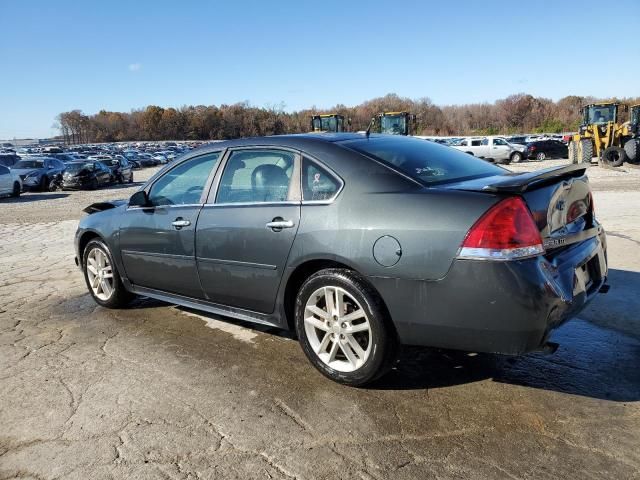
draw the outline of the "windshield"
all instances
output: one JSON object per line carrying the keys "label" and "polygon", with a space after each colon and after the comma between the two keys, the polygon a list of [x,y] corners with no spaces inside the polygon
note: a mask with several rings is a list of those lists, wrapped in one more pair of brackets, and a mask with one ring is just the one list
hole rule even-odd
{"label": "windshield", "polygon": [[341,142],[346,146],[360,152],[400,170],[409,176],[426,185],[433,185],[487,176],[504,174],[505,170],[480,159],[446,146],[420,139],[409,137],[372,137],[368,139],[361,139]]}
{"label": "windshield", "polygon": [[381,118],[381,133],[390,134],[401,135],[405,134],[406,130],[406,117],[402,115],[383,115]]}
{"label": "windshield", "polygon": [[93,170],[94,166],[92,162],[89,162],[85,163],[73,163],[67,164],[66,169],[67,173],[76,173],[82,170]]}
{"label": "windshield", "polygon": [[44,168],[44,161],[42,160],[22,160],[14,164],[13,168],[16,169],[21,169],[40,168]]}
{"label": "windshield", "polygon": [[330,116],[328,117],[314,117],[313,122],[313,127],[314,131],[335,132],[343,131],[342,119],[334,116]]}
{"label": "windshield", "polygon": [[595,106],[589,107],[588,112],[588,124],[598,124],[610,122],[615,122],[616,106],[614,105],[610,105],[608,106]]}
{"label": "windshield", "polygon": [[630,122],[631,124],[636,125],[640,123],[640,106],[635,106],[631,108]]}

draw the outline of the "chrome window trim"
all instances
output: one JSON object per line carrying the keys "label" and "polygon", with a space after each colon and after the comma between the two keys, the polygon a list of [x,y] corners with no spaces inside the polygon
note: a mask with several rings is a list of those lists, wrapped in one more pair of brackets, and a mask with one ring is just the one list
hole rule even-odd
{"label": "chrome window trim", "polygon": [[229,207],[233,207],[235,206],[239,207],[256,206],[279,206],[286,205],[299,206],[302,202],[295,200],[291,201],[269,202],[245,202],[229,203],[225,203],[203,204],[203,208]]}
{"label": "chrome window trim", "polygon": [[[213,178],[217,172],[227,150],[226,148],[221,148],[223,149],[208,151],[208,152],[197,155],[190,156],[172,164],[165,164],[155,175],[151,177],[143,187],[137,191],[144,190],[149,194],[155,183],[176,168],[188,162],[208,155],[215,154],[219,155],[217,162],[211,170],[203,187],[203,191],[200,198],[200,202],[204,203]],[[131,207],[134,208],[156,208],[161,206],[151,206],[149,207]]]}
{"label": "chrome window trim", "polygon": [[[299,186],[295,185],[301,183],[295,181],[296,173],[299,180],[300,178],[302,156],[300,151],[296,149],[284,146],[274,145],[252,145],[248,146],[229,147],[226,151],[212,184],[210,192],[204,202],[204,207],[218,206],[222,207],[239,206],[255,206],[278,205],[300,205],[302,193]],[[289,188],[288,197],[291,197],[293,192],[298,193],[298,199],[288,199],[284,201],[274,202],[259,202],[215,203],[219,192],[220,182],[223,175],[229,159],[234,152],[246,150],[269,150],[274,151],[281,150],[294,154],[294,163]],[[298,192],[294,192],[297,188]]]}
{"label": "chrome window trim", "polygon": [[[300,181],[300,185],[301,205],[331,205],[344,189],[345,183],[343,179],[336,172],[321,161],[309,154],[301,152]],[[322,200],[304,200],[304,197],[302,185],[302,172],[303,168],[302,163],[306,157],[308,161],[315,163],[330,174],[339,183],[339,187],[335,194],[330,199]]]}

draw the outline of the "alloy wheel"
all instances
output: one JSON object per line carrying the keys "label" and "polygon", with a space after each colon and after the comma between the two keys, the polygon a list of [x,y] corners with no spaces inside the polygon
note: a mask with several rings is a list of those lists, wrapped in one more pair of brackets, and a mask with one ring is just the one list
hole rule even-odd
{"label": "alloy wheel", "polygon": [[353,372],[365,364],[371,352],[373,342],[370,322],[364,309],[345,289],[335,286],[325,286],[315,291],[306,302],[304,314],[304,324],[306,336],[313,350],[320,360],[334,370],[342,372]]}
{"label": "alloy wheel", "polygon": [[109,300],[115,291],[114,285],[113,270],[108,256],[100,248],[93,248],[89,253],[87,257],[86,271],[90,286],[94,295],[99,299],[103,301]]}

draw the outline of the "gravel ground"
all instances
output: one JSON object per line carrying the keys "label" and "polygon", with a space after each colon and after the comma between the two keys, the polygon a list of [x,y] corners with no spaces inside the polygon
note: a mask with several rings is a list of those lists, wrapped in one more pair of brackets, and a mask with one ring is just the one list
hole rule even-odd
{"label": "gravel ground", "polygon": [[[63,192],[25,195],[18,200],[0,200],[0,479],[109,478],[367,479],[458,478],[640,478],[640,328],[640,212],[640,170],[624,167],[614,171],[593,166],[590,171],[598,215],[608,231],[611,292],[598,298],[580,317],[559,329],[553,339],[562,345],[552,357],[535,354],[514,358],[406,348],[396,369],[369,389],[352,389],[329,382],[308,364],[296,342],[285,334],[141,299],[131,309],[111,311],[99,307],[89,298],[81,275],[74,265],[72,238],[83,207],[97,200],[128,197],[137,187],[114,187],[94,192]],[[516,171],[553,166],[567,160],[509,166]],[[135,181],[144,181],[153,171],[136,171]]]}

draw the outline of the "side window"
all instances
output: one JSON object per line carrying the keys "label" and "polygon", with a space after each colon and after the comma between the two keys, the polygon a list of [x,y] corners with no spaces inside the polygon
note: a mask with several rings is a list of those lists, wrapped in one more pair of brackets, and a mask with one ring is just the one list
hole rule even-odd
{"label": "side window", "polygon": [[220,182],[216,203],[258,203],[287,201],[289,195],[289,190],[295,162],[295,155],[291,152],[275,150],[244,150],[232,152],[227,163]]}
{"label": "side window", "polygon": [[502,139],[494,139],[494,145],[503,146],[507,145],[506,144]]}
{"label": "side window", "polygon": [[304,157],[302,167],[302,192],[304,201],[322,201],[329,200],[334,197],[340,188],[340,184],[336,178],[330,174],[325,169]]}
{"label": "side window", "polygon": [[2,165],[0,165],[0,175],[4,175],[9,174],[9,169],[6,167]]}
{"label": "side window", "polygon": [[209,175],[219,158],[220,153],[216,152],[191,159],[168,171],[153,184],[149,193],[149,200],[153,206],[195,204],[199,202]]}
{"label": "side window", "polygon": [[482,142],[481,140],[471,140],[471,146],[481,146]]}
{"label": "side window", "polygon": [[486,146],[490,145],[489,144],[489,139],[485,138],[481,140],[481,145]]}

